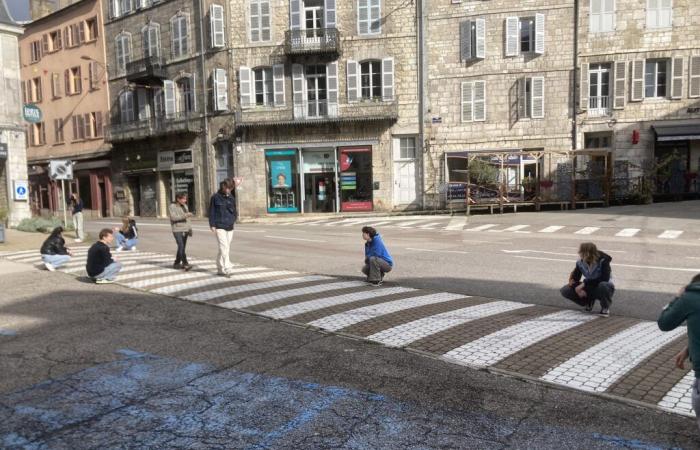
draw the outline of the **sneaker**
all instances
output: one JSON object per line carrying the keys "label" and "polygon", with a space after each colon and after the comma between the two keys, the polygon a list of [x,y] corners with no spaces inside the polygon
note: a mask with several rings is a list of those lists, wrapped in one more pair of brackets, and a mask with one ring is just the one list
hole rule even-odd
{"label": "sneaker", "polygon": [[56,268],[51,264],[47,262],[45,262],[44,265],[47,270],[52,272],[56,270]]}
{"label": "sneaker", "polygon": [[591,312],[593,310],[593,306],[594,306],[593,302],[589,302],[584,308],[585,311],[587,312]]}
{"label": "sneaker", "polygon": [[115,250],[115,252],[121,252],[123,251],[123,247],[122,246],[118,246]]}
{"label": "sneaker", "polygon": [[186,272],[190,271],[193,267],[192,265],[188,264],[183,264],[181,268]]}
{"label": "sneaker", "polygon": [[115,282],[113,280],[103,279],[96,279],[95,283],[98,284],[111,284]]}
{"label": "sneaker", "polygon": [[183,268],[182,265],[183,264],[178,263],[174,263],[173,265],[173,269],[179,270]]}
{"label": "sneaker", "polygon": [[609,310],[609,308],[602,308],[600,312],[600,315],[603,317],[608,317],[610,315]]}
{"label": "sneaker", "polygon": [[130,251],[134,251],[133,252],[137,251],[137,250],[136,246],[132,246],[134,247],[131,247]]}
{"label": "sneaker", "polygon": [[381,286],[383,283],[383,281],[381,280],[377,281],[372,281],[368,283],[371,285],[377,287]]}
{"label": "sneaker", "polygon": [[78,238],[77,238],[73,240],[75,241],[73,242],[79,243],[83,242],[83,240]]}

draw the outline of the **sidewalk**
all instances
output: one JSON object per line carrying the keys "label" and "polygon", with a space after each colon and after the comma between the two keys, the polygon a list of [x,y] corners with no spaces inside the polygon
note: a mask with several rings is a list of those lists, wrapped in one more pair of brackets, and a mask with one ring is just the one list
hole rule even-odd
{"label": "sidewalk", "polygon": [[[41,245],[48,236],[48,234],[40,233],[25,232],[7,228],[5,231],[5,242],[0,244],[0,252],[17,251],[31,249],[36,249],[38,254]],[[68,238],[66,240],[69,246],[72,239]]]}
{"label": "sidewalk", "polygon": [[[171,269],[172,255],[130,252],[118,254],[124,268],[117,281],[123,286],[194,302],[236,310],[323,331],[365,340],[470,367],[546,384],[588,392],[609,399],[691,416],[691,385],[695,377],[690,369],[682,370],[675,368],[672,357],[686,344],[685,327],[667,333],[660,332],[654,322],[614,316],[607,318],[585,312],[466,295],[409,288],[387,283],[381,288],[371,287],[357,279],[344,279],[321,275],[237,265],[229,278],[217,276],[215,262],[203,259],[192,261],[197,267],[188,273]],[[39,265],[39,255],[31,251],[0,253],[4,266]],[[75,275],[83,274],[87,247],[75,247],[75,259],[63,271]]]}

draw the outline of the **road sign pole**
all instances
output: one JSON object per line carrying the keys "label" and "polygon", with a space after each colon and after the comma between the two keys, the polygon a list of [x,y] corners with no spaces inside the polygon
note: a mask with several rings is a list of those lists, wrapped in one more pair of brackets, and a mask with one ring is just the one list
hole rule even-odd
{"label": "road sign pole", "polygon": [[65,185],[65,180],[61,179],[61,193],[63,209],[64,223],[64,229],[67,229],[68,224],[67,221],[67,210],[66,206]]}

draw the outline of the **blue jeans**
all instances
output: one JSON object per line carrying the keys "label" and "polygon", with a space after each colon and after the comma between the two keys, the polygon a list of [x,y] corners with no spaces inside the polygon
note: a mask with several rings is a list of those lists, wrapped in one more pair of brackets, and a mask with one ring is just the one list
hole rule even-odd
{"label": "blue jeans", "polygon": [[103,272],[93,278],[96,279],[104,279],[114,281],[117,275],[122,268],[122,263],[115,261],[105,268]]}
{"label": "blue jeans", "polygon": [[117,234],[116,232],[116,237],[117,245],[122,247],[126,250],[130,250],[133,247],[138,243],[138,239],[136,238],[130,239],[126,239],[124,235],[122,233],[118,232]]}
{"label": "blue jeans", "polygon": [[54,255],[42,254],[42,261],[45,263],[50,263],[53,267],[58,268],[63,265],[69,262],[72,256],[68,255]]}

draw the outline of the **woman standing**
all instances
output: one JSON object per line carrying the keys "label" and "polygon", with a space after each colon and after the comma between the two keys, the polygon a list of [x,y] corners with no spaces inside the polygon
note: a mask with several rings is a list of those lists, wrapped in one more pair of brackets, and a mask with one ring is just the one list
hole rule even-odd
{"label": "woman standing", "polygon": [[177,193],[175,200],[169,207],[169,215],[173,234],[177,244],[177,255],[173,267],[176,269],[181,269],[188,271],[193,267],[187,262],[186,249],[187,239],[192,236],[192,229],[190,219],[193,214],[188,211],[187,202],[187,194],[183,193]]}
{"label": "woman standing", "polygon": [[71,251],[65,247],[65,241],[62,236],[63,228],[59,226],[54,229],[42,245],[40,251],[44,265],[48,271],[55,271],[55,269],[69,262],[72,255]]}
{"label": "woman standing", "polygon": [[592,311],[596,299],[600,301],[601,307],[600,315],[605,317],[609,316],[609,310],[615,290],[611,274],[611,256],[597,249],[596,245],[590,242],[581,244],[579,250],[579,259],[570,275],[568,284],[561,288],[560,293],[566,298],[584,307],[587,312]]}
{"label": "woman standing", "polygon": [[73,192],[70,196],[70,204],[72,209],[72,213],[73,223],[76,235],[75,242],[81,242],[84,240],[83,219],[83,203],[78,194]]}
{"label": "woman standing", "polygon": [[138,233],[135,220],[125,216],[122,220],[122,227],[116,230],[117,252],[121,252],[123,250],[127,250],[136,251],[136,245],[138,242]]}

